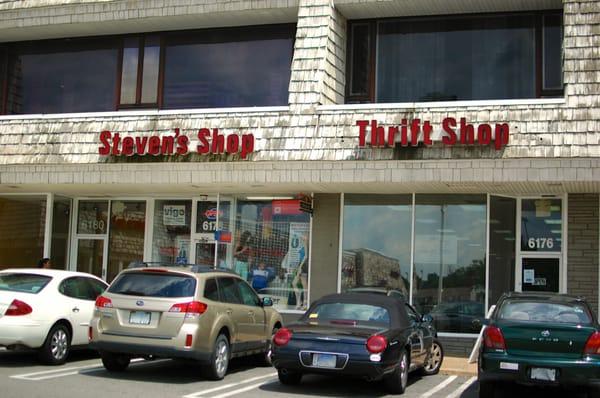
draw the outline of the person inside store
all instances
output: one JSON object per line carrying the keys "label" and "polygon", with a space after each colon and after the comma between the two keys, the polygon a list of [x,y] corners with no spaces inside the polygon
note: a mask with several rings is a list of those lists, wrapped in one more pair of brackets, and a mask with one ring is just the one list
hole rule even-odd
{"label": "person inside store", "polygon": [[257,268],[253,269],[251,273],[252,287],[257,291],[266,288],[268,284],[270,274],[266,267],[265,262],[260,262]]}
{"label": "person inside store", "polygon": [[234,252],[235,264],[234,271],[244,279],[248,281],[249,265],[251,258],[251,246],[250,248],[251,233],[248,231],[244,231],[240,238],[239,243]]}
{"label": "person inside store", "polygon": [[52,264],[50,258],[43,258],[39,260],[37,266],[39,268],[48,269],[52,268]]}

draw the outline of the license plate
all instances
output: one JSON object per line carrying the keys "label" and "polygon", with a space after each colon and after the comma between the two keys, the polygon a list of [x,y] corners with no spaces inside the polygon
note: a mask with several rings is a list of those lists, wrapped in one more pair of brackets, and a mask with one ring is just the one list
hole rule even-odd
{"label": "license plate", "polygon": [[313,366],[317,367],[326,368],[335,368],[336,366],[336,357],[335,355],[325,354],[314,354],[313,357]]}
{"label": "license plate", "polygon": [[555,381],[556,379],[556,370],[554,369],[542,368],[531,368],[531,379],[535,380],[546,381]]}
{"label": "license plate", "polygon": [[151,314],[150,312],[138,311],[131,311],[129,319],[129,323],[132,324],[146,325],[150,324]]}

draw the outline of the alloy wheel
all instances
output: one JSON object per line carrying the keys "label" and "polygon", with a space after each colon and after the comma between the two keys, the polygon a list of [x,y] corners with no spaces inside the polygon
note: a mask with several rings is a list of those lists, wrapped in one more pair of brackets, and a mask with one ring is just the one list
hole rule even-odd
{"label": "alloy wheel", "polygon": [[222,340],[217,342],[217,355],[215,359],[215,364],[216,372],[220,378],[224,376],[227,370],[229,356],[228,353],[228,347],[225,341]]}
{"label": "alloy wheel", "polygon": [[434,342],[432,347],[431,354],[428,361],[426,365],[426,371],[430,372],[434,371],[440,366],[442,358],[442,351],[440,346],[438,343]]}
{"label": "alloy wheel", "polygon": [[402,356],[400,363],[400,374],[402,389],[405,389],[407,384],[408,378],[408,368],[407,357],[406,353],[403,353]]}
{"label": "alloy wheel", "polygon": [[64,330],[58,328],[52,336],[51,339],[50,347],[52,355],[56,360],[60,360],[66,355],[68,348],[68,337]]}

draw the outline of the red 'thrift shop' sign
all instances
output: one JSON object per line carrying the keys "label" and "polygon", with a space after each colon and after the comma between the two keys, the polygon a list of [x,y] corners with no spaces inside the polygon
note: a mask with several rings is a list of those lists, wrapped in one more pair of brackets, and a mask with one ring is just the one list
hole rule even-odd
{"label": "red 'thrift shop' sign", "polygon": [[[430,121],[417,119],[402,119],[401,125],[385,126],[379,125],[376,120],[359,120],[355,123],[359,129],[359,147],[364,147],[368,145],[372,147],[394,147],[397,143],[401,146],[417,146],[421,141],[424,146],[433,146],[432,133],[434,129]],[[441,123],[442,134],[441,141],[445,146],[452,146],[457,144],[468,145],[493,146],[495,150],[500,150],[509,143],[509,123],[498,123],[493,126],[486,123],[475,125],[468,123],[466,118],[461,118],[458,124],[455,118],[447,117]],[[371,137],[367,143],[367,136]]]}

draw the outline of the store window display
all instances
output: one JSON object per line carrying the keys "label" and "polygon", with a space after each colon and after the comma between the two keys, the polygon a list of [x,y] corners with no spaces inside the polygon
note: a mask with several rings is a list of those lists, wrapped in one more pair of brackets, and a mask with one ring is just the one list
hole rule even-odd
{"label": "store window display", "polygon": [[233,257],[230,268],[248,281],[261,296],[268,296],[272,298],[276,308],[280,310],[304,310],[308,304],[308,283],[310,224],[310,215],[292,207],[280,208],[275,201],[261,201],[237,200],[234,227]]}

